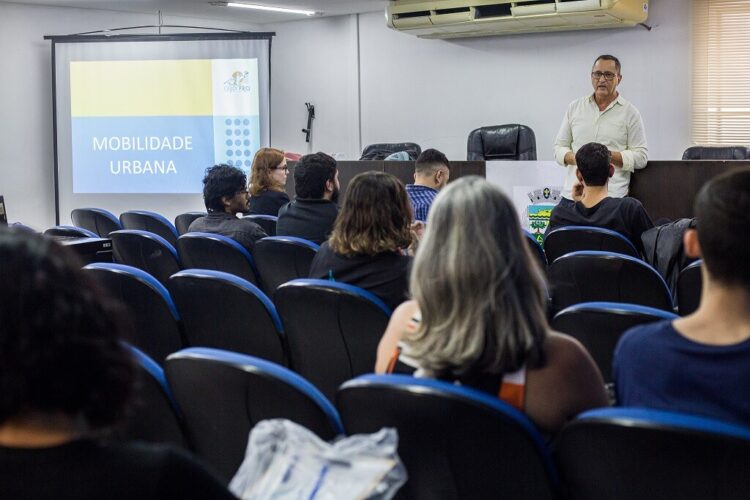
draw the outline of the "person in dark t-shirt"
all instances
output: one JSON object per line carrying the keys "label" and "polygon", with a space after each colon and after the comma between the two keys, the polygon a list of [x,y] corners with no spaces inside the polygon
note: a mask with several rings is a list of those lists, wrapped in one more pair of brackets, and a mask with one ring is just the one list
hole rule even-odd
{"label": "person in dark t-shirt", "polygon": [[613,198],[608,196],[608,183],[614,172],[610,151],[603,144],[589,143],[581,147],[576,154],[578,184],[573,187],[574,203],[564,202],[553,208],[545,235],[557,228],[567,226],[594,226],[608,229],[618,232],[630,240],[641,254],[644,252],[640,234],[653,227],[653,223],[640,202],[634,198]]}
{"label": "person in dark t-shirt", "polygon": [[338,212],[337,202],[340,188],[336,160],[327,154],[321,152],[303,156],[294,167],[294,176],[296,197],[294,201],[288,203],[279,209],[276,230],[276,236],[292,236],[306,239],[315,243],[320,244],[326,240],[330,234]]}
{"label": "person in dark t-shirt", "polygon": [[693,314],[674,320],[647,324],[628,330],[620,340],[614,354],[613,369],[618,405],[636,406],[689,413],[720,419],[748,426],[750,422],[750,294],[750,262],[747,257],[747,250],[750,246],[750,167],[728,172],[709,181],[699,192],[695,202],[696,228],[687,230],[682,238],[687,256],[703,259],[700,306]]}
{"label": "person in dark t-shirt", "polygon": [[0,234],[0,327],[0,387],[4,387],[0,401],[0,499],[60,500],[201,498],[206,499],[230,499],[234,497],[221,482],[186,453],[157,445],[109,442],[104,440],[105,431],[113,426],[124,414],[133,394],[136,370],[132,353],[122,340],[128,323],[122,306],[113,302],[107,293],[81,267],[81,263],[71,251],[40,235],[16,230],[1,229]]}

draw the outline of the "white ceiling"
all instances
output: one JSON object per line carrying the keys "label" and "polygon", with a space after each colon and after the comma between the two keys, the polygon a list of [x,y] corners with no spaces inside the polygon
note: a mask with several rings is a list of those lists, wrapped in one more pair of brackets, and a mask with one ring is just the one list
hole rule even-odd
{"label": "white ceiling", "polygon": [[[15,3],[79,8],[100,9],[123,12],[140,13],[155,13],[161,10],[165,23],[169,23],[169,16],[176,16],[251,23],[255,24],[274,23],[303,19],[307,16],[266,12],[243,9],[220,7],[210,5],[210,0],[20,0],[0,0],[0,3]],[[386,0],[236,0],[248,3],[321,11],[323,16],[333,16],[385,10]]]}

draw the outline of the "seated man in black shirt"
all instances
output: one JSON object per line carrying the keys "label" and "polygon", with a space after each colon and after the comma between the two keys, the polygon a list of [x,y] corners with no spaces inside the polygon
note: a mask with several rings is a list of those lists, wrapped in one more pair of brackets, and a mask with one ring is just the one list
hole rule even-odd
{"label": "seated man in black shirt", "polygon": [[204,187],[203,192],[204,202],[209,215],[197,219],[191,223],[188,232],[204,232],[220,234],[232,238],[248,250],[252,251],[255,241],[267,236],[260,226],[249,219],[238,218],[236,214],[248,211],[249,194],[247,187],[247,177],[243,171],[235,167],[224,165],[216,165],[207,169],[203,181]]}
{"label": "seated man in black shirt", "polygon": [[335,159],[324,153],[316,153],[303,156],[294,167],[294,176],[296,197],[294,201],[288,203],[279,209],[276,231],[277,236],[293,236],[303,238],[320,244],[328,239],[338,212],[337,202],[339,193],[339,187],[338,172]]}
{"label": "seated man in black shirt", "polygon": [[558,205],[552,211],[546,234],[559,227],[568,226],[593,226],[613,230],[628,238],[642,255],[643,247],[640,234],[654,226],[640,201],[630,197],[614,198],[608,196],[608,183],[615,171],[611,159],[611,153],[606,146],[596,143],[588,143],[581,147],[576,154],[577,169],[576,173],[579,183],[572,189],[575,202]]}

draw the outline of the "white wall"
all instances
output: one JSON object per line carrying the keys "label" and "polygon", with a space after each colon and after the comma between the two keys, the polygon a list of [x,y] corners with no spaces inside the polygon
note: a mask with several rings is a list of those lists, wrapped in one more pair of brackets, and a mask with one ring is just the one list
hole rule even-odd
{"label": "white wall", "polygon": [[[102,10],[59,8],[0,3],[0,52],[4,71],[0,83],[0,194],[4,194],[10,222],[21,221],[40,231],[55,224],[51,65],[51,43],[42,39],[46,35],[61,35],[117,27],[158,24],[156,15],[128,14]],[[164,14],[163,20],[165,24],[193,25],[245,30],[266,31],[253,25],[176,17]],[[154,29],[140,32],[154,34]]]}
{"label": "white wall", "polygon": [[[317,115],[313,149],[346,153],[349,158],[358,158],[361,147],[370,143],[412,141],[442,150],[452,159],[465,159],[467,133],[478,126],[519,122],[535,129],[539,159],[552,159],[552,144],[568,102],[591,91],[589,73],[594,57],[605,52],[617,55],[623,63],[622,95],[634,103],[643,115],[652,159],[675,159],[689,145],[690,61],[690,7],[684,0],[653,0],[648,22],[653,31],[642,28],[552,33],[444,41],[421,39],[387,29],[382,13],[360,14],[358,35],[350,29],[357,16],[287,23],[273,27],[278,34],[272,52],[273,77],[272,140],[277,147],[304,152],[304,137],[299,131],[304,123],[304,100],[315,102]],[[359,46],[361,117],[356,114],[357,96],[350,95],[358,82],[350,79],[357,55],[351,49]],[[354,130],[360,121],[362,130]]]}

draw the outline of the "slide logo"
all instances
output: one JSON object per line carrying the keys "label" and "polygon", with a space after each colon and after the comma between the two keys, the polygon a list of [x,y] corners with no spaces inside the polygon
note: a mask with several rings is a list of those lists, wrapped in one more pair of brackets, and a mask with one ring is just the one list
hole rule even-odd
{"label": "slide logo", "polygon": [[249,71],[240,72],[242,71],[234,71],[231,77],[224,82],[224,92],[234,93],[251,92],[253,88],[250,86]]}

